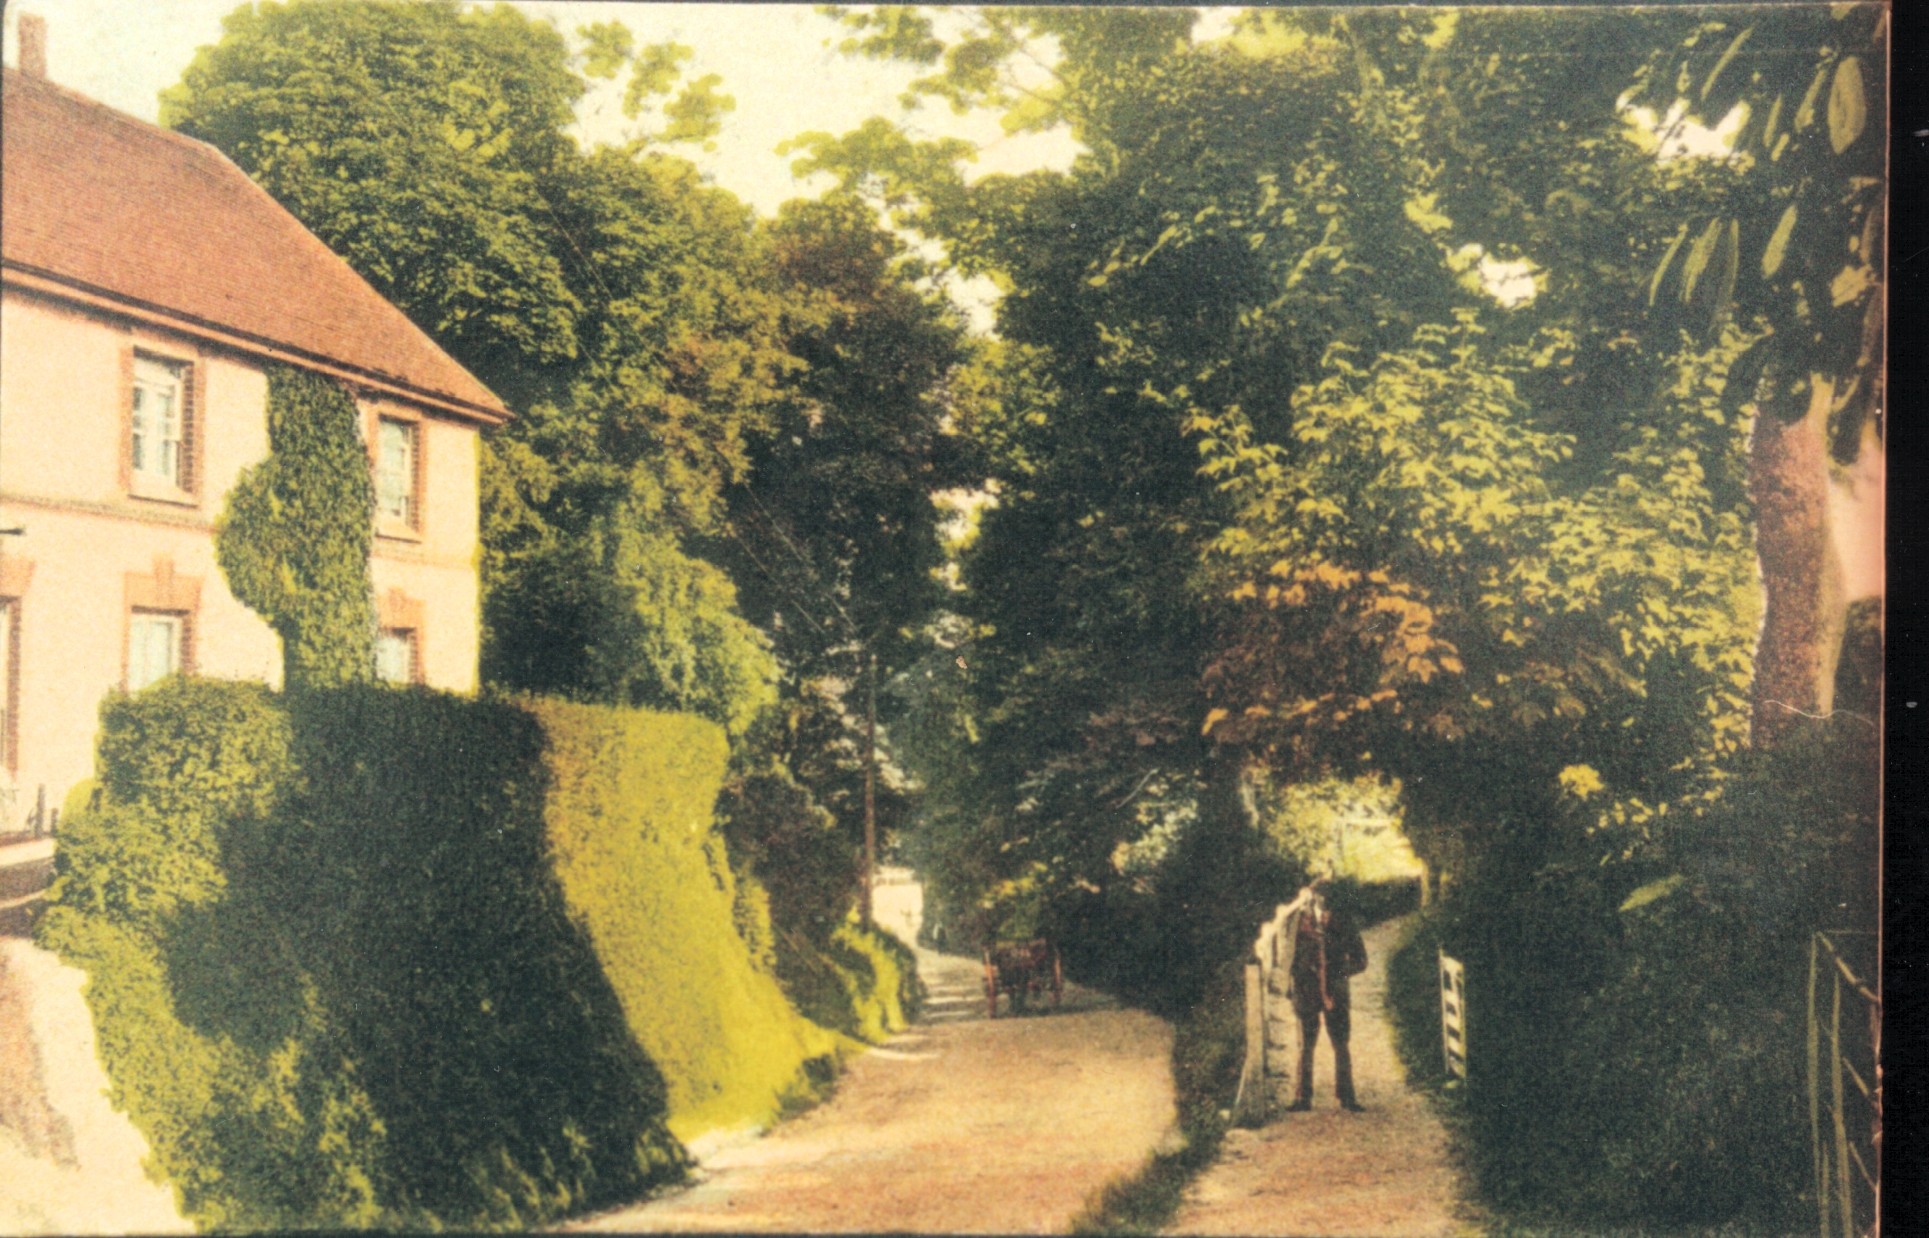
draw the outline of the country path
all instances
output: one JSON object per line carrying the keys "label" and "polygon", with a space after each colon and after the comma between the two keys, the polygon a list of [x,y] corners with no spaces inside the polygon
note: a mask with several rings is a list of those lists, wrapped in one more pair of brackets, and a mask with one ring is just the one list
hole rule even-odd
{"label": "country path", "polygon": [[1235,1129],[1227,1134],[1218,1162],[1191,1183],[1168,1233],[1194,1235],[1273,1235],[1297,1238],[1448,1238],[1480,1232],[1473,1213],[1464,1205],[1458,1176],[1450,1161],[1448,1135],[1424,1097],[1407,1089],[1384,1008],[1386,959],[1400,941],[1404,920],[1366,932],[1370,968],[1353,982],[1351,1043],[1357,1091],[1366,1112],[1352,1115],[1338,1109],[1333,1097],[1330,1046],[1322,1039],[1316,1064],[1314,1110],[1304,1113],[1277,1113],[1268,1124],[1255,1130]]}
{"label": "country path", "polygon": [[[1169,1066],[1172,1032],[1165,1022],[1069,984],[1061,1008],[1014,1017],[987,1018],[977,961],[919,951],[919,965],[930,993],[922,1020],[908,1032],[854,1060],[829,1101],[761,1137],[702,1156],[698,1183],[664,1197],[580,1221],[573,1231],[1032,1233],[1065,1232],[1092,1192],[1137,1169],[1173,1132],[1176,1115]],[[880,923],[898,927],[880,905]]]}

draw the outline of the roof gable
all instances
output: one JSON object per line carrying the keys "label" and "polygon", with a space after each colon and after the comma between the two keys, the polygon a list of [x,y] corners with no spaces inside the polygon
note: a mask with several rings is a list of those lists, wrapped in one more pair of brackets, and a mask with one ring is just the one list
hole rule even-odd
{"label": "roof gable", "polygon": [[214,147],[135,119],[43,80],[6,69],[0,143],[5,175],[0,200],[0,255],[7,267],[168,315],[353,374],[364,375],[453,411],[494,423],[508,414],[500,400]]}

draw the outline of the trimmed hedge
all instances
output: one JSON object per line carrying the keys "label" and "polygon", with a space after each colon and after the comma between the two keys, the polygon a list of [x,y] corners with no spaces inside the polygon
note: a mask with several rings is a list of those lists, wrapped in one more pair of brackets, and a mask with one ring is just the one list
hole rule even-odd
{"label": "trimmed hedge", "polygon": [[363,685],[276,695],[257,685],[174,680],[103,706],[99,798],[66,825],[40,941],[90,972],[88,994],[116,1101],[148,1137],[157,1170],[179,1188],[185,1212],[205,1229],[525,1227],[633,1196],[684,1171],[683,1137],[710,1125],[766,1120],[807,1090],[838,1038],[799,1019],[734,929],[730,866],[709,819],[725,762],[722,732],[696,719],[583,706],[482,701]]}
{"label": "trimmed hedge", "polygon": [[[840,1046],[834,1037],[796,1016],[772,975],[756,967],[732,917],[740,901],[723,840],[711,830],[713,807],[728,757],[722,729],[694,717],[545,701],[528,706],[549,737],[551,765],[557,772],[547,811],[553,861],[572,913],[587,927],[592,948],[605,965],[636,1040],[668,1078],[670,1128],[684,1139],[714,1127],[767,1122],[806,1092],[805,1077],[821,1073]],[[637,795],[638,787],[657,790],[651,798]]]}
{"label": "trimmed hedge", "polygon": [[795,931],[778,934],[777,972],[798,1010],[815,1023],[875,1044],[908,1026],[923,998],[911,950],[888,932],[864,929],[854,921],[839,926],[826,942],[815,942]]}

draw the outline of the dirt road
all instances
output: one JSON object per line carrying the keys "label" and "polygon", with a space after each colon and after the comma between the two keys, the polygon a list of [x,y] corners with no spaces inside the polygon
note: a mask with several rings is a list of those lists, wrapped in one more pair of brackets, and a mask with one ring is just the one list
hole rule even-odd
{"label": "dirt road", "polygon": [[1459,1183],[1448,1157],[1448,1136],[1424,1098],[1407,1090],[1383,1009],[1386,955],[1398,944],[1399,922],[1366,933],[1370,966],[1353,984],[1351,1044],[1362,1114],[1339,1111],[1332,1096],[1330,1048],[1322,1041],[1317,1061],[1315,1109],[1308,1113],[1279,1113],[1268,1126],[1228,1133],[1218,1163],[1193,1182],[1169,1233],[1208,1235],[1290,1235],[1299,1238],[1439,1238],[1477,1232],[1475,1220],[1459,1200]]}
{"label": "dirt road", "polygon": [[[762,1138],[722,1149],[702,1159],[702,1181],[673,1195],[580,1222],[571,1228],[582,1231],[1062,1233],[1092,1193],[1113,1179],[1135,1171],[1172,1131],[1176,1113],[1169,1071],[1170,1027],[1151,1015],[1122,1009],[1096,994],[1068,985],[1061,1009],[987,1020],[978,965],[972,960],[921,952],[919,962],[931,995],[924,1019],[909,1033],[855,1060],[830,1101]],[[880,923],[898,928],[880,907]]]}

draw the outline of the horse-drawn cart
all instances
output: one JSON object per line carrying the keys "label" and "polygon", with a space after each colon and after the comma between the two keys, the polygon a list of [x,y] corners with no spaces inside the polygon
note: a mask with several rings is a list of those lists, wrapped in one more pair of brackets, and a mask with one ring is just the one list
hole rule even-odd
{"label": "horse-drawn cart", "polygon": [[1049,990],[1054,1008],[1061,1002],[1063,986],[1062,968],[1057,951],[1045,938],[1023,941],[997,941],[986,946],[983,952],[984,966],[984,982],[990,1018],[997,1018],[999,993],[1007,994],[1009,1010],[1014,1013],[1022,1013],[1029,999],[1041,997]]}

